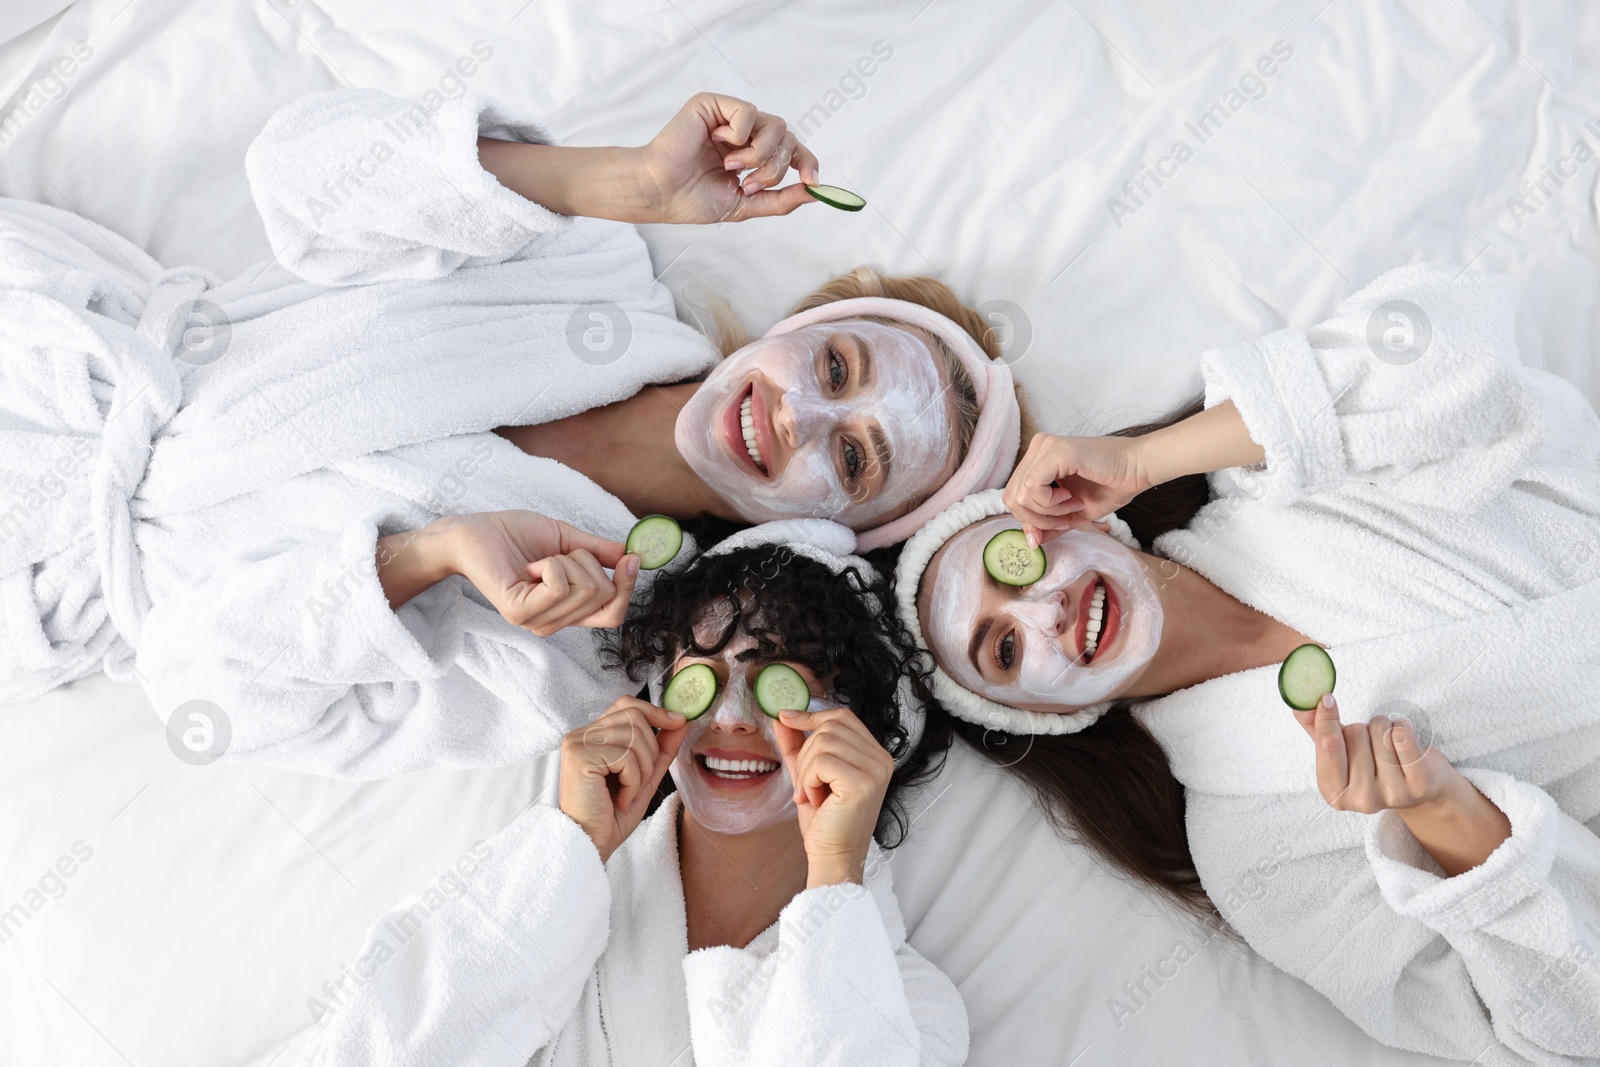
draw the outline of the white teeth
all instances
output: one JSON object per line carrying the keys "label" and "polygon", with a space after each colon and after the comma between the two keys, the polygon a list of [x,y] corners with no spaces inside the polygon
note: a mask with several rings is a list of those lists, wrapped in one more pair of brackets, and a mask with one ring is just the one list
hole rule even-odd
{"label": "white teeth", "polygon": [[1091,657],[1096,650],[1103,623],[1106,589],[1103,583],[1097,583],[1089,608],[1089,617],[1086,629],[1084,652],[1085,657]]}
{"label": "white teeth", "polygon": [[753,395],[747,395],[740,406],[740,417],[743,439],[749,455],[759,468],[765,471],[766,465],[758,449],[754,430],[753,417],[751,413]]}
{"label": "white teeth", "polygon": [[745,760],[732,760],[707,756],[702,757],[706,768],[720,777],[740,778],[769,773],[776,770],[780,764],[772,761],[751,759]]}

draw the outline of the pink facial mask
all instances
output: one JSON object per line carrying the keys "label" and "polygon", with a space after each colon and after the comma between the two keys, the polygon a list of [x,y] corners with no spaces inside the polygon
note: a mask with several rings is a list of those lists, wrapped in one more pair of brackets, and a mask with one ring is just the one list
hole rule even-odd
{"label": "pink facial mask", "polygon": [[[870,321],[850,320],[816,325],[762,339],[740,349],[716,367],[680,413],[674,430],[677,448],[697,474],[746,521],[761,522],[793,517],[827,517],[857,529],[866,528],[939,483],[955,445],[947,399],[934,354],[922,339],[904,329]],[[760,451],[760,440],[743,426],[744,403],[754,376],[759,373],[782,393],[781,410],[793,419],[797,445],[784,468],[775,475],[763,475],[748,459],[751,442]],[[817,359],[831,336],[848,332],[869,351],[875,379],[870,387],[853,389],[847,400],[833,396],[827,377],[827,359]],[[890,470],[882,489],[869,500],[854,500],[845,479],[840,431],[848,432],[865,473],[877,462],[870,438],[860,428],[863,419],[875,419],[889,444]],[[776,434],[780,411],[765,412]]]}
{"label": "pink facial mask", "polygon": [[[1000,603],[990,634],[1000,633],[1003,625],[1015,624],[1014,672],[1008,684],[999,685],[982,678],[969,658],[969,646],[980,617],[983,591],[989,582],[982,560],[983,548],[994,534],[1020,525],[1013,517],[1000,515],[969,526],[951,539],[942,556],[922,624],[938,665],[968,689],[1000,704],[1060,704],[1081,708],[1112,698],[1151,661],[1159,644],[1163,621],[1161,605],[1138,555],[1110,536],[1095,531],[1073,530],[1043,544],[1048,567],[1043,577]],[[1075,649],[1073,634],[1079,615],[1079,604],[1063,604],[1063,592],[1090,570],[1108,581],[1107,606],[1102,609],[1102,634],[1111,598],[1116,597],[1121,616],[1111,644],[1086,664],[1073,659],[1062,645]]]}

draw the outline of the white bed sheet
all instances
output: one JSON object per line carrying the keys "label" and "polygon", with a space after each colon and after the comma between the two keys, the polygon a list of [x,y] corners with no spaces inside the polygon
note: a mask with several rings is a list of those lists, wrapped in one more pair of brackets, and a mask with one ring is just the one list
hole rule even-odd
{"label": "white bed sheet", "polygon": [[[1583,141],[1600,150],[1600,11],[1582,3],[1384,3],[1379,0],[1190,4],[901,3],[551,2],[504,0],[439,10],[421,0],[285,0],[208,4],[192,0],[28,0],[0,15],[0,192],[64,206],[118,229],[168,264],[195,262],[229,276],[269,256],[242,174],[243,148],[273,109],[301,93],[351,83],[419,96],[481,39],[495,51],[466,84],[530,108],[572,143],[639,142],[697,88],[744,95],[806,127],[827,179],[861,190],[872,206],[858,216],[810,206],[793,218],[714,228],[647,228],[661,277],[687,301],[701,288],[722,293],[759,330],[823,277],[859,263],[942,275],[968,300],[1011,310],[1016,368],[1046,429],[1106,429],[1165,409],[1193,391],[1199,350],[1320,318],[1342,296],[1394,264],[1432,257],[1504,271],[1524,281],[1523,355],[1600,397],[1600,250],[1594,157],[1537,202],[1518,187]],[[0,1063],[259,1065],[290,1062],[312,1019],[306,1003],[352,959],[368,919],[551,788],[547,763],[350,785],[251,767],[190,768],[173,758],[138,691],[97,677],[0,714],[0,908],[10,908],[79,840],[94,853],[0,948]],[[959,754],[894,864],[915,942],[961,983],[974,1022],[974,1063],[1423,1063],[1374,1045],[1307,988],[1234,948],[1211,944],[1119,1025],[1109,1004],[1187,935],[1154,904],[1048,834],[1011,781]],[[1280,40],[1294,53],[1204,145],[1186,128]],[[1121,190],[1181,138],[1194,154],[1138,204]],[[93,53],[56,85],[44,71],[79,40]],[[862,93],[840,80],[880,43]]]}

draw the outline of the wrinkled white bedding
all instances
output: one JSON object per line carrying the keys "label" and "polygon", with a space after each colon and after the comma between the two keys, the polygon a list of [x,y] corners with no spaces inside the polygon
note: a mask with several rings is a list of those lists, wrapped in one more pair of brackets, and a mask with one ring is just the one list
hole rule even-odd
{"label": "wrinkled white bedding", "polygon": [[[745,95],[801,127],[830,181],[860,190],[872,205],[858,216],[810,206],[792,218],[716,228],[646,228],[661,277],[688,303],[699,289],[724,294],[756,330],[826,275],[866,261],[900,273],[937,272],[1010,332],[1018,373],[1047,429],[1109,428],[1163,410],[1195,389],[1201,349],[1320,319],[1344,296],[1394,264],[1433,258],[1507,272],[1525,285],[1518,331],[1524,361],[1564,375],[1600,399],[1600,237],[1595,200],[1600,157],[1600,12],[1577,0],[1525,10],[1508,3],[1390,5],[1379,0],[1173,4],[894,3],[564,2],[440,5],[398,0],[132,0],[29,0],[0,11],[0,194],[43,200],[111,226],[167,264],[196,263],[228,277],[272,255],[244,184],[243,149],[275,108],[306,91],[353,83],[416,96],[461,85],[514,100],[572,143],[640,142],[697,88]],[[358,785],[245,766],[191,767],[175,759],[137,690],[96,676],[0,715],[0,1063],[253,1065],[290,1062],[312,1023],[308,1003],[345,972],[373,915],[420,887],[554,783],[547,765],[431,772]],[[1316,994],[1229,944],[1207,943],[1078,851],[1057,845],[1007,778],[961,754],[924,798],[915,840],[894,858],[896,884],[913,943],[958,982],[969,1004],[975,1064],[1428,1062],[1376,1047]],[[494,53],[465,76],[454,64],[481,40]]]}

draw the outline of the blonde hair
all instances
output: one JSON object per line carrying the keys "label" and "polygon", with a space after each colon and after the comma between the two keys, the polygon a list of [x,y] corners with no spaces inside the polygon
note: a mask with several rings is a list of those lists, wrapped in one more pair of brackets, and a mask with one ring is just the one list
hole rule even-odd
{"label": "blonde hair", "polygon": [[[802,299],[789,312],[794,314],[833,302],[859,297],[885,297],[919,304],[952,320],[974,339],[991,361],[1002,357],[995,330],[980,312],[965,305],[949,286],[939,279],[927,276],[900,277],[885,274],[864,265],[830,279]],[[961,360],[943,341],[935,337],[952,382],[958,431],[957,464],[965,459],[980,413],[972,380]],[[713,337],[725,357],[748,343],[748,334],[727,302],[717,297],[709,297],[706,309],[714,328]],[[1018,384],[1017,397],[1023,419],[1018,460],[1037,429]]]}

